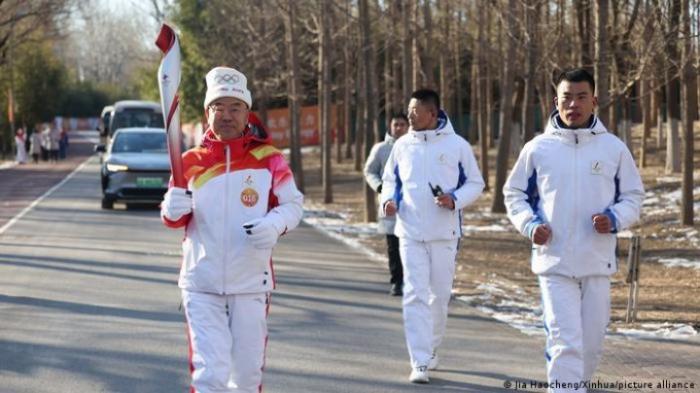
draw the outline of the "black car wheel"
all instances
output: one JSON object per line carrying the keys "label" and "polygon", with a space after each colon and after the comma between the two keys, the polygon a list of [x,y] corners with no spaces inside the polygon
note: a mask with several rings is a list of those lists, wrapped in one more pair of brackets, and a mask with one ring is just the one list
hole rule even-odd
{"label": "black car wheel", "polygon": [[110,210],[113,209],[114,205],[114,199],[105,195],[102,199],[101,204],[102,209]]}

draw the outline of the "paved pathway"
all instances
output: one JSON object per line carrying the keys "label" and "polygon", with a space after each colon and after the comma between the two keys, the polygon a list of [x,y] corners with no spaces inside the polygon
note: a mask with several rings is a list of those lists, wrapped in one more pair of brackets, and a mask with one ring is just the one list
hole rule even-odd
{"label": "paved pathway", "polygon": [[[178,244],[182,232],[164,229],[155,210],[128,210],[102,211],[99,206],[98,160],[95,158],[0,235],[0,393],[92,392],[185,392],[188,378],[183,316],[177,311],[178,293],[175,283],[179,263]],[[387,295],[386,268],[309,226],[303,225],[284,238],[275,255],[278,288],[273,294],[265,387],[267,393],[504,392],[516,390],[513,381],[526,384],[522,391],[542,392],[529,383],[544,380],[543,338],[526,336],[456,301],[452,304],[446,339],[441,350],[441,369],[433,373],[431,385],[419,386],[407,383],[409,368],[402,330],[400,300]],[[700,392],[700,343],[623,339],[610,338],[597,376],[603,382],[654,383],[652,389],[599,389],[604,392]],[[695,383],[695,389],[656,388],[661,381]],[[50,185],[33,184],[33,195],[41,195]]]}

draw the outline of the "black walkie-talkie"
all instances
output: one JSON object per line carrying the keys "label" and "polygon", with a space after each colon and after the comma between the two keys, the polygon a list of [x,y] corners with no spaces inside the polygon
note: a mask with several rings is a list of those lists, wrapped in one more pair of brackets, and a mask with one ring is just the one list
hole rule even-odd
{"label": "black walkie-talkie", "polygon": [[436,197],[443,195],[444,193],[440,186],[436,184],[435,188],[429,181],[429,186],[433,195]]}

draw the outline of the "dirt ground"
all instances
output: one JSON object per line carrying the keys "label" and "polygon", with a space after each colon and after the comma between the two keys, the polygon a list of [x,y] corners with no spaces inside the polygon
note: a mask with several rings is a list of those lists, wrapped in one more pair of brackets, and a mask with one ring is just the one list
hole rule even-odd
{"label": "dirt ground", "polygon": [[[700,225],[697,207],[694,227],[680,226],[678,207],[666,213],[643,216],[641,222],[631,229],[633,233],[642,237],[642,258],[641,256],[637,323],[624,324],[630,285],[626,283],[629,239],[618,239],[619,272],[612,277],[612,327],[633,328],[645,323],[687,323],[700,330],[700,269],[666,266],[657,262],[660,257],[677,257],[700,261],[700,246],[684,237],[690,232],[696,235]],[[480,285],[497,283],[501,286],[520,287],[524,292],[521,296],[536,303],[540,297],[535,277],[529,267],[530,246],[528,241],[513,230],[499,232],[474,232],[465,235],[458,257],[455,290],[458,295],[482,296]],[[327,210],[345,213],[351,222],[364,222],[362,174],[355,170],[353,159],[345,159],[339,164],[334,156],[333,169],[333,203],[325,205]],[[663,162],[665,150],[656,148],[656,141],[652,137],[648,141],[648,166],[641,171],[648,197],[650,191],[668,193],[680,189],[680,174],[668,175],[664,173]],[[505,215],[488,213],[494,191],[486,191],[478,201],[464,211],[464,225],[510,225]],[[307,201],[317,204],[324,203],[320,179],[320,160],[318,151],[304,155],[305,194]],[[358,240],[378,253],[385,254],[385,241],[382,235],[360,237]],[[696,124],[695,169],[700,168],[700,127]],[[496,149],[489,150],[490,166],[490,186],[494,185]],[[635,153],[640,143],[641,126],[635,126],[633,130]],[[700,194],[695,190],[695,204],[700,200]],[[696,189],[700,182],[696,172]],[[515,158],[511,158],[509,165],[513,164]]]}

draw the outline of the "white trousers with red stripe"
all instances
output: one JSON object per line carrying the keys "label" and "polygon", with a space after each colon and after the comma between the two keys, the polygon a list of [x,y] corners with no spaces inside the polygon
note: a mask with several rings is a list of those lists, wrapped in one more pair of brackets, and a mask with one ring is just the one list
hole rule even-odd
{"label": "white trousers with red stripe", "polygon": [[428,366],[433,352],[437,350],[443,339],[447,321],[449,303],[455,270],[455,259],[457,251],[458,240],[449,240],[422,242],[406,238],[400,238],[400,253],[404,271],[403,308],[404,328],[408,350],[412,367]]}
{"label": "white trousers with red stripe", "polygon": [[262,391],[262,374],[267,336],[267,328],[266,319],[270,297],[268,293],[220,295],[182,290],[182,298],[187,320],[190,345],[190,367],[192,374],[191,393],[258,393]]}
{"label": "white trousers with red stripe", "polygon": [[[546,341],[547,377],[550,383],[579,384],[592,378],[601,357],[606,330],[610,316],[610,280],[608,276],[590,276],[579,278],[574,278],[557,275],[539,275],[539,281],[542,298],[543,317],[547,336]],[[557,393],[574,391],[572,389],[560,388],[556,387],[548,391]],[[586,392],[585,388],[578,388],[577,393]]]}

